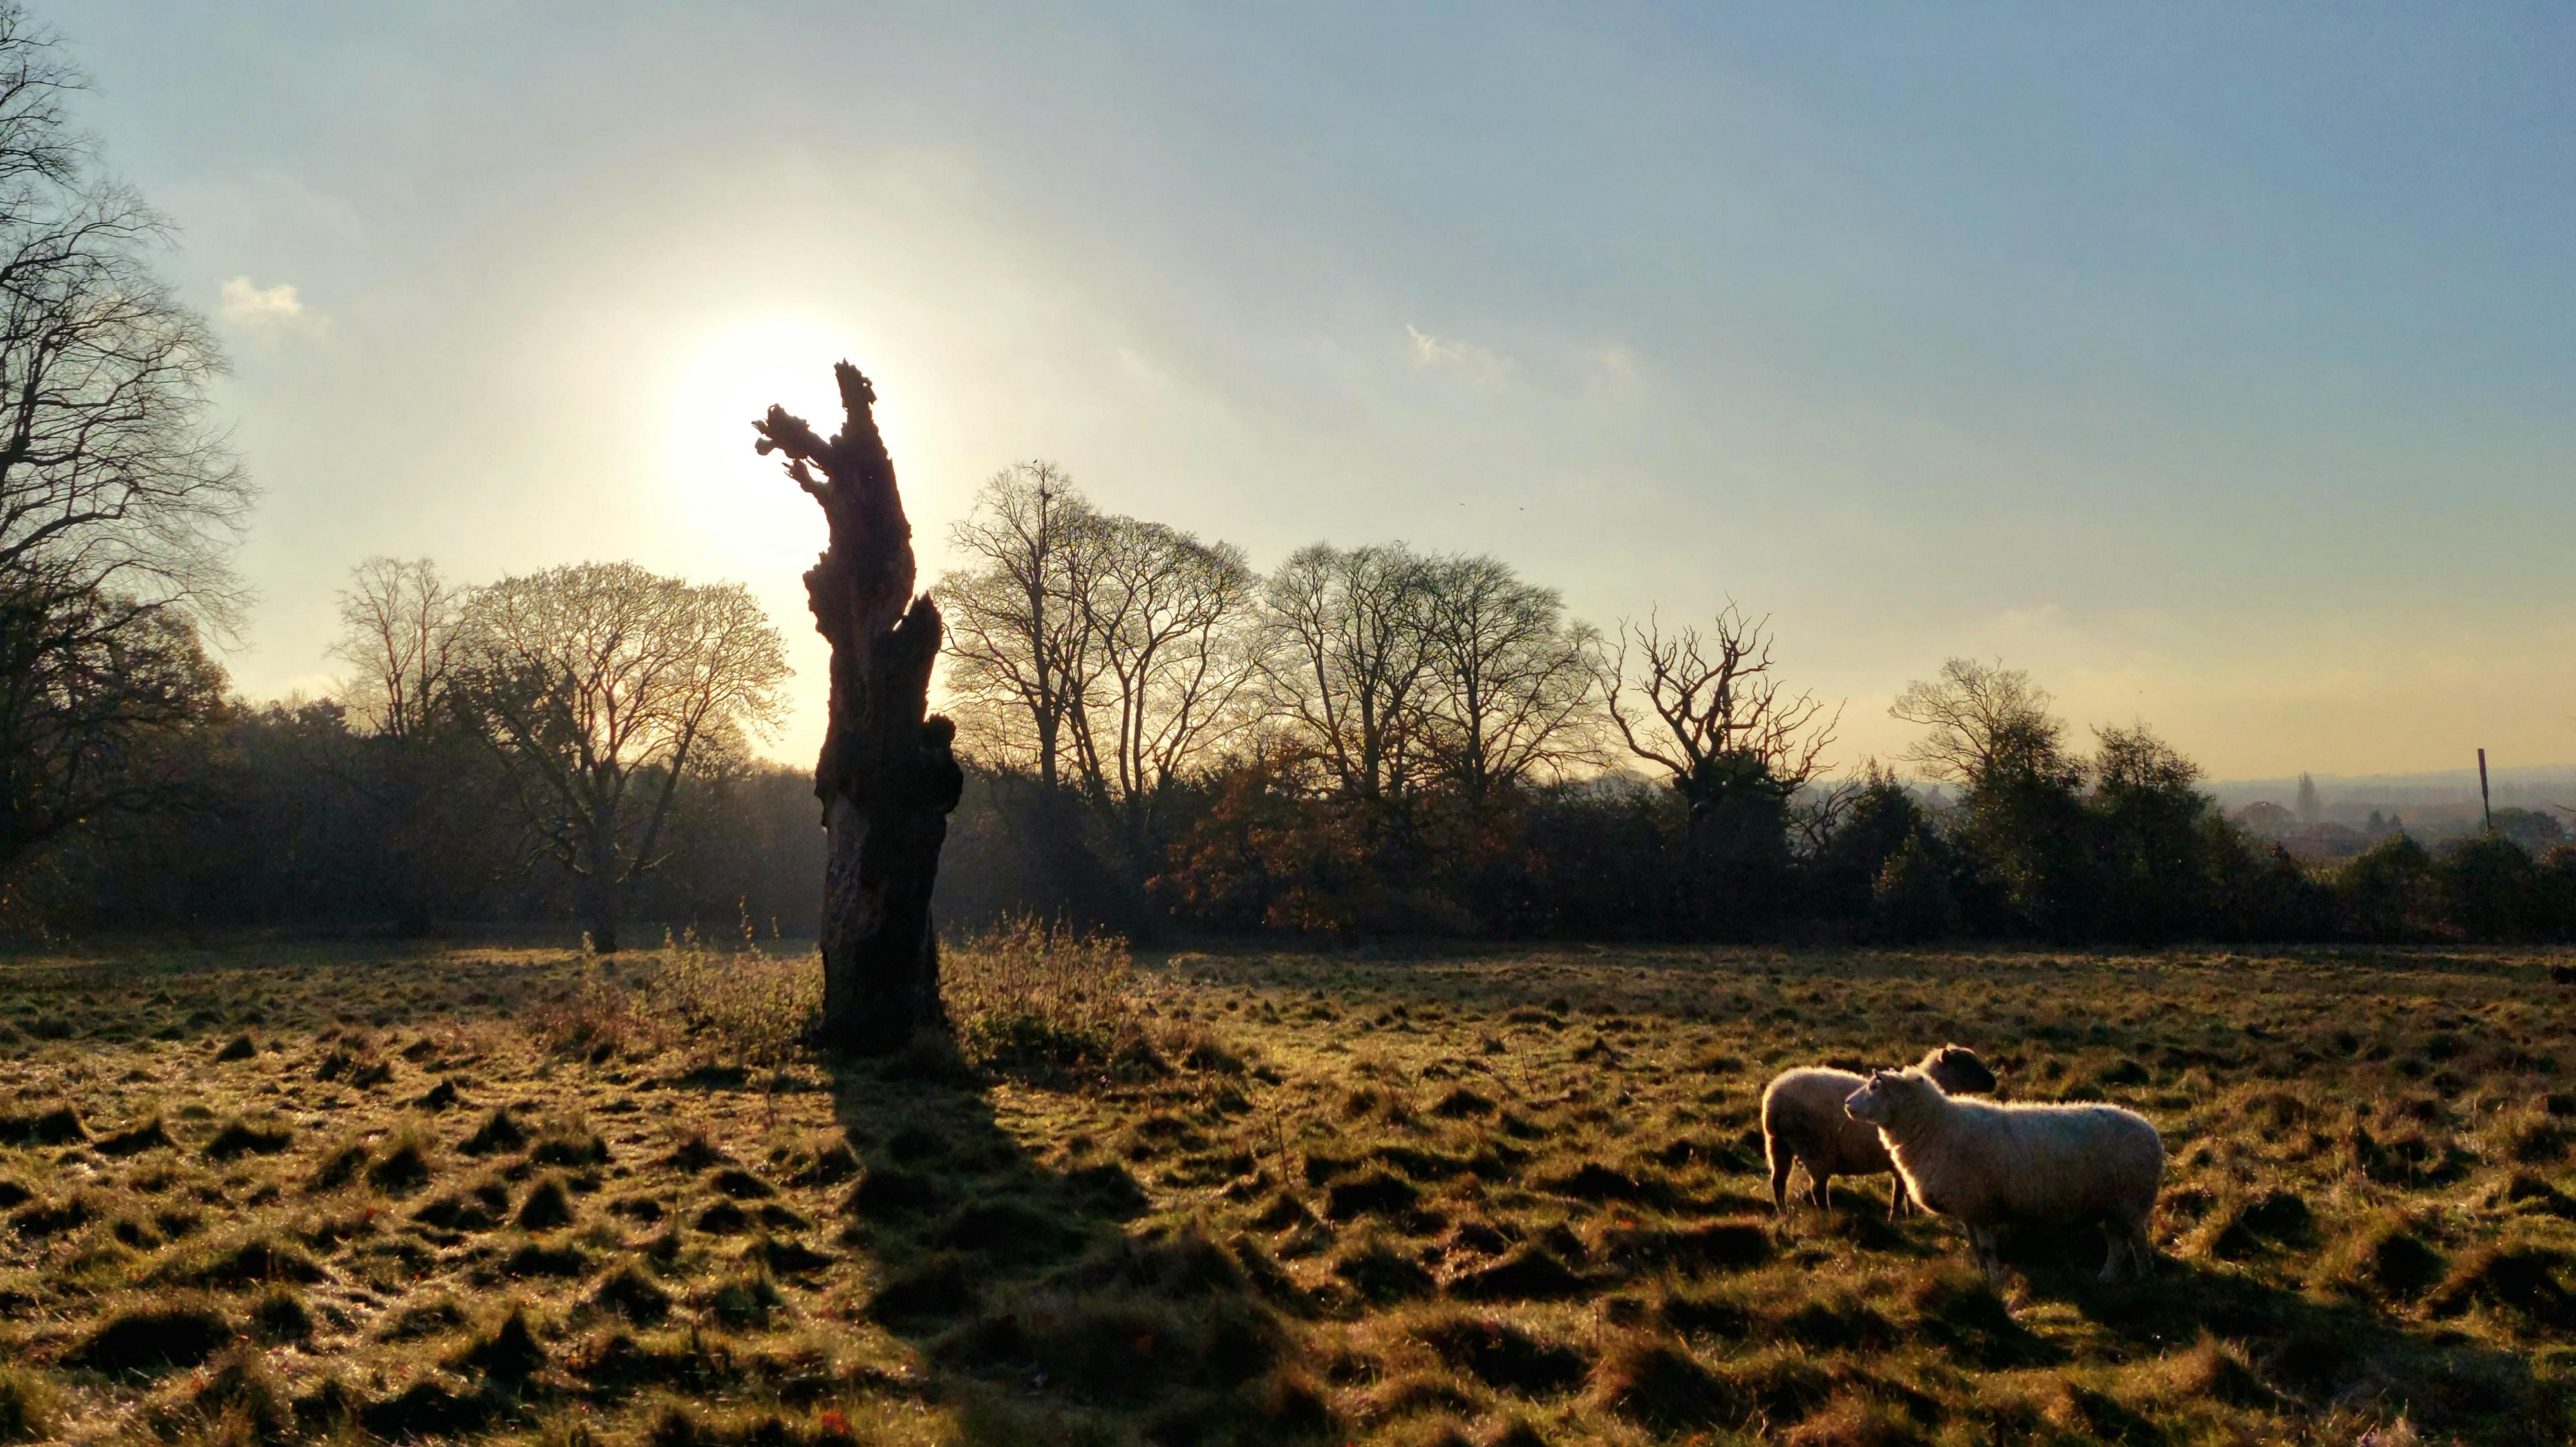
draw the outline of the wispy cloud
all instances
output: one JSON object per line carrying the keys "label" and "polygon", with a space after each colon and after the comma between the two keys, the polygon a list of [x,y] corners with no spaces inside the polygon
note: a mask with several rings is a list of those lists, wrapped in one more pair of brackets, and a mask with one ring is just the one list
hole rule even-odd
{"label": "wispy cloud", "polygon": [[1639,359],[1636,353],[1625,344],[1613,341],[1603,341],[1585,349],[1582,356],[1603,376],[1622,382],[1635,380],[1640,369]]}
{"label": "wispy cloud", "polygon": [[319,326],[324,318],[307,308],[294,285],[282,283],[260,288],[247,276],[235,276],[222,283],[217,311],[225,321],[247,329],[311,329]]}
{"label": "wispy cloud", "polygon": [[1408,324],[1406,330],[1414,363],[1417,368],[1445,370],[1481,382],[1498,381],[1508,374],[1512,366],[1510,359],[1488,349],[1463,340],[1435,335]]}

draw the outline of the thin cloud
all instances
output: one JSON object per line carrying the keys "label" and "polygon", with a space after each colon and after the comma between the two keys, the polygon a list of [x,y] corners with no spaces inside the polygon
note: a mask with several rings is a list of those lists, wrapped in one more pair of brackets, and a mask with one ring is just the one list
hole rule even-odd
{"label": "thin cloud", "polygon": [[1406,330],[1414,363],[1418,369],[1440,369],[1480,381],[1499,380],[1511,370],[1511,360],[1486,348],[1459,339],[1436,336],[1407,323]]}
{"label": "thin cloud", "polygon": [[1612,379],[1623,382],[1635,380],[1640,369],[1637,354],[1625,344],[1606,340],[1586,349],[1582,355],[1600,373]]}
{"label": "thin cloud", "polygon": [[306,329],[318,326],[323,318],[306,307],[293,284],[281,283],[266,287],[257,286],[248,276],[236,276],[222,282],[217,312],[225,321],[248,329]]}

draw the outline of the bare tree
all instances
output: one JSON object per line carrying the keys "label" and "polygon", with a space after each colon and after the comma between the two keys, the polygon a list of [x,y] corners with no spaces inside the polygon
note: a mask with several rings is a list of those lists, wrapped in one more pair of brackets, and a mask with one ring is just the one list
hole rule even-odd
{"label": "bare tree", "polygon": [[950,536],[974,564],[944,577],[939,588],[949,622],[950,681],[970,740],[988,758],[1026,762],[1048,788],[1070,783],[1085,797],[1139,820],[1174,779],[1243,721],[1237,703],[1256,666],[1242,636],[1258,582],[1239,549],[1154,523],[1098,513],[1052,463],[1018,464],[988,480],[972,514]]}
{"label": "bare tree", "polygon": [[0,6],[0,671],[0,876],[80,819],[165,798],[169,773],[144,766],[156,736],[203,721],[219,703],[220,677],[197,644],[199,629],[228,630],[243,598],[229,560],[253,493],[209,419],[207,389],[224,360],[200,318],[179,304],[148,264],[167,227],[130,191],[92,176],[94,159],[69,124],[64,103],[83,80],[17,5]]}
{"label": "bare tree", "polygon": [[890,1053],[944,1020],[931,902],[948,816],[960,799],[963,780],[952,750],[955,728],[947,718],[927,714],[927,691],[942,644],[942,616],[928,595],[912,596],[916,564],[894,470],[873,417],[874,388],[856,368],[845,361],[834,367],[845,423],[828,441],[776,405],[755,425],[760,453],[784,452],[788,475],[824,508],[828,548],[804,577],[816,625],[832,653],[829,724],[814,778],[830,837],[821,927],[825,990],[822,1036],[830,1044],[865,1053]]}
{"label": "bare tree", "polygon": [[631,563],[593,563],[507,578],[476,591],[463,610],[455,697],[478,733],[510,770],[524,812],[555,858],[575,876],[585,922],[597,949],[614,951],[626,899],[638,879],[661,862],[662,831],[683,785],[715,755],[774,727],[782,709],[780,689],[788,674],[781,637],[747,589],[737,584],[696,585],[651,573]]}
{"label": "bare tree", "polygon": [[1433,748],[1444,772],[1471,795],[1553,773],[1595,754],[1594,724],[1601,664],[1599,636],[1590,626],[1565,620],[1560,593],[1521,580],[1508,565],[1485,555],[1437,559],[1428,567],[1425,615]]}
{"label": "bare tree", "polygon": [[447,583],[429,559],[404,560],[378,556],[356,564],[338,602],[343,631],[328,653],[353,669],[337,689],[337,701],[360,735],[353,748],[323,751],[311,764],[336,778],[371,810],[391,866],[388,892],[403,933],[426,933],[440,908],[467,892],[462,862],[473,858],[474,817],[490,803],[488,760],[479,756],[454,697],[467,592]]}
{"label": "bare tree", "polygon": [[1078,604],[1083,620],[1084,654],[1095,666],[1071,716],[1077,752],[1088,793],[1118,804],[1140,827],[1171,784],[1246,721],[1239,704],[1258,667],[1258,656],[1243,633],[1252,616],[1258,581],[1240,549],[1156,524],[1119,516],[1107,519]]}
{"label": "bare tree", "polygon": [[1401,797],[1418,784],[1424,771],[1432,657],[1429,645],[1430,566],[1401,543],[1344,550],[1320,543],[1298,551],[1270,578],[1266,591],[1265,672],[1273,704],[1302,748],[1324,762],[1345,794],[1365,799]]}
{"label": "bare tree", "polygon": [[1999,766],[2055,760],[2062,752],[2062,726],[2047,713],[2053,698],[2022,671],[2003,668],[2001,663],[1953,657],[1944,663],[1935,679],[1911,682],[1889,709],[1891,717],[1926,727],[1930,731],[1902,755],[1934,778],[1970,783],[1991,777]]}
{"label": "bare tree", "polygon": [[341,702],[367,731],[396,740],[411,740],[426,734],[447,710],[465,594],[446,583],[431,560],[368,557],[352,569],[350,586],[339,593],[338,610],[344,631],[329,653],[357,670],[341,687]]}
{"label": "bare tree", "polygon": [[1632,754],[1669,772],[1686,795],[1735,764],[1752,765],[1787,796],[1817,776],[1839,718],[1839,706],[1830,713],[1811,691],[1790,692],[1775,670],[1768,619],[1750,617],[1730,601],[1705,634],[1691,626],[1666,634],[1655,617],[1623,625],[1617,657],[1607,681],[1607,710],[1615,730]]}
{"label": "bare tree", "polygon": [[1067,730],[1098,665],[1089,648],[1094,632],[1088,602],[1107,528],[1061,469],[1046,461],[1015,464],[987,480],[970,515],[951,530],[951,544],[971,560],[967,568],[944,575],[938,587],[948,625],[949,684],[971,739],[991,754],[1025,759],[1049,789],[1062,782]]}

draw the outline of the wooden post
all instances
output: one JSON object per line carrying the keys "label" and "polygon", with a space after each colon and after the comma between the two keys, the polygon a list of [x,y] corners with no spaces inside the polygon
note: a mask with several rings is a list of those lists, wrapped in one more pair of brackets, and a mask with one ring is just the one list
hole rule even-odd
{"label": "wooden post", "polygon": [[2486,832],[2492,834],[2494,830],[2486,753],[2485,748],[2479,747],[2477,751],[2481,798]]}
{"label": "wooden post", "polygon": [[860,1054],[891,1054],[922,1030],[944,1026],[931,898],[947,819],[963,789],[950,720],[926,712],[927,688],[943,635],[940,614],[928,595],[913,595],[917,567],[893,469],[872,414],[875,393],[869,380],[845,360],[834,368],[846,422],[828,442],[777,405],[755,424],[758,453],[784,452],[787,473],[824,508],[829,545],[804,578],[816,625],[831,647],[829,716],[814,785],[829,835],[820,944],[825,973],[821,1045]]}

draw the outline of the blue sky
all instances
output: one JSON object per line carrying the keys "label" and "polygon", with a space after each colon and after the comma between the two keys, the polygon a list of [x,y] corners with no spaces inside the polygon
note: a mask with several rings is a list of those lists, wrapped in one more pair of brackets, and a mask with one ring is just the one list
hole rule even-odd
{"label": "blue sky", "polygon": [[168,271],[225,331],[238,363],[222,404],[267,495],[244,565],[265,597],[232,668],[253,694],[322,686],[333,590],[367,553],[431,554],[462,580],[591,556],[752,583],[794,640],[805,702],[782,751],[810,748],[824,684],[795,577],[820,541],[811,506],[749,453],[743,419],[775,394],[819,405],[840,354],[874,374],[927,559],[979,479],[1015,457],[1054,457],[1102,503],[1240,542],[1264,565],[1319,537],[1496,552],[1594,618],[1703,615],[1730,597],[1773,615],[1790,670],[1847,707],[1843,760],[1903,747],[1885,701],[1952,652],[1999,656],[2038,675],[2078,724],[2150,722],[2221,775],[2387,771],[2576,758],[2576,617],[2567,598],[2576,335],[2576,12],[2532,6],[1338,7],[715,5],[196,6],[92,0],[47,11],[99,84],[83,111],[111,160],[184,229]]}

